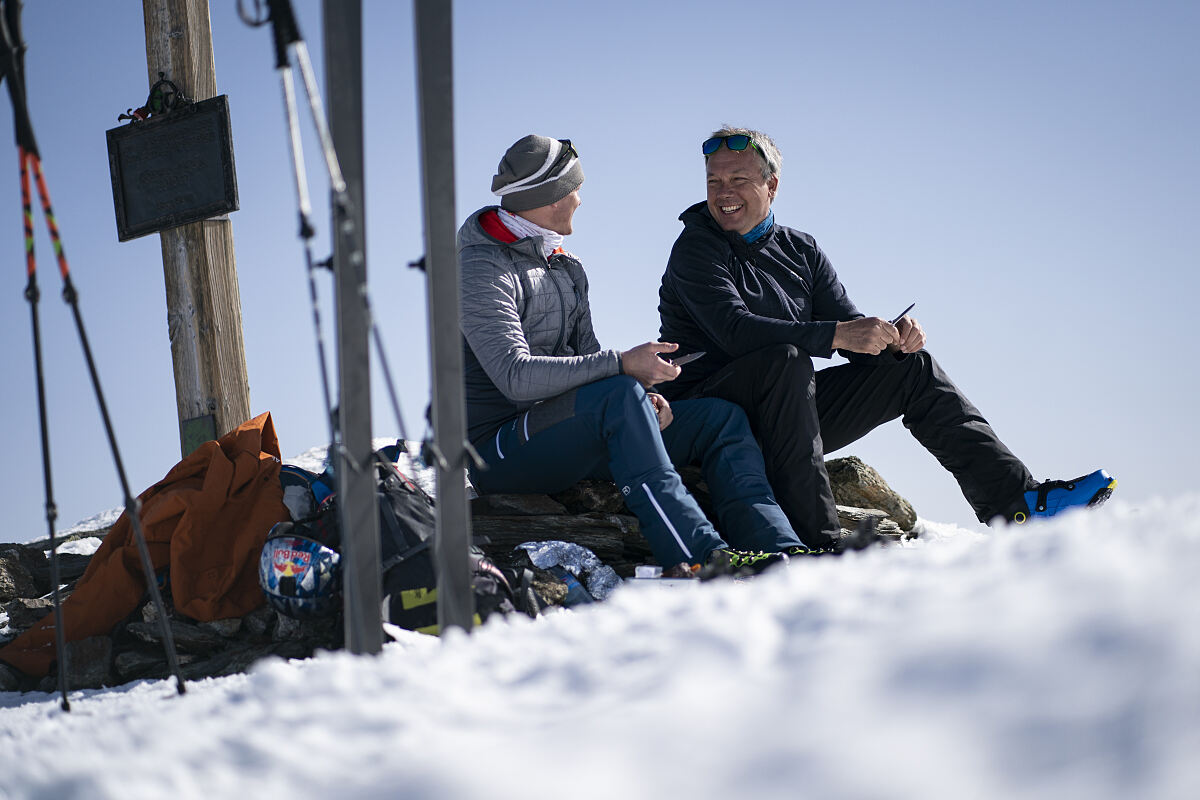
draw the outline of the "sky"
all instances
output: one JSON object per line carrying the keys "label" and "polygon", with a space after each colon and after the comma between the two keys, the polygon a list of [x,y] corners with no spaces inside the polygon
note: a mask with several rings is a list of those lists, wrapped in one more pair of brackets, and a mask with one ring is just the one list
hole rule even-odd
{"label": "sky", "polygon": [[[932,353],[1038,478],[1070,478],[1104,466],[1120,481],[1117,496],[1137,505],[1192,490],[1188,470],[1197,435],[1191,305],[1199,293],[1194,229],[1200,211],[1200,110],[1194,99],[1200,73],[1200,6],[1190,2],[763,2],[744,7],[716,4],[460,2],[454,15],[454,147],[457,218],[493,202],[489,181],[506,146],[531,131],[574,141],[587,176],[569,247],[589,270],[594,321],[602,346],[625,349],[657,338],[657,290],[682,209],[704,198],[701,140],[725,121],[770,132],[785,157],[775,219],[816,236],[861,311],[889,318],[914,301]],[[24,14],[30,108],[61,232],[131,487],[136,493],[160,479],[180,458],[158,236],[118,243],[104,137],[122,111],[143,104],[148,87],[140,3],[30,2]],[[272,411],[285,458],[322,443],[326,435],[282,108],[269,31],[243,25],[231,0],[210,5],[218,88],[230,99],[240,203],[232,218],[253,414]],[[406,266],[424,253],[411,3],[365,0],[366,263],[373,302],[412,439],[424,436],[429,377],[423,276]],[[62,302],[48,238],[36,212],[52,465],[60,528],[122,503],[113,467],[78,457],[108,448],[71,318]],[[0,408],[9,432],[0,478],[9,499],[0,540],[44,538],[46,523],[14,145],[7,191],[0,187],[0,248],[3,375]],[[978,528],[953,479],[895,421],[832,456],[856,454],[877,468],[924,518]],[[300,27],[322,75],[319,2],[295,2]],[[399,432],[374,366],[373,435]],[[311,135],[305,142],[314,197],[327,191]],[[319,211],[316,255],[328,253],[328,223]],[[330,282],[321,281],[326,321],[333,316]],[[9,130],[10,113],[0,102],[0,129]]]}
{"label": "sky", "polygon": [[484,797],[506,800],[641,798],[970,798],[981,800],[1184,800],[1200,796],[1200,629],[1193,622],[1200,595],[1200,497],[1133,507],[1114,497],[1101,513],[1078,512],[1001,536],[934,523],[922,539],[836,558],[805,559],[747,581],[628,581],[603,602],[542,616],[493,618],[468,637],[455,630],[440,640],[392,628],[395,639],[376,657],[325,652],[306,660],[265,659],[243,674],[188,683],[182,698],[171,680],[140,681],[102,690],[73,690],[65,714],[57,694],[0,692],[0,796],[8,800],[200,800],[234,797],[449,800]]}

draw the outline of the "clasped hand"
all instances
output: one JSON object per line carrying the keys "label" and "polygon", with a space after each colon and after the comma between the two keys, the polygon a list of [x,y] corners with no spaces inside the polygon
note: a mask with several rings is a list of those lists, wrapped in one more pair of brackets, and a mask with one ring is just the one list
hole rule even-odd
{"label": "clasped hand", "polygon": [[876,317],[870,317],[837,323],[832,348],[873,355],[877,355],[885,350],[892,352],[911,353],[916,352],[924,347],[926,340],[925,332],[915,318],[904,315],[895,326],[886,320]]}

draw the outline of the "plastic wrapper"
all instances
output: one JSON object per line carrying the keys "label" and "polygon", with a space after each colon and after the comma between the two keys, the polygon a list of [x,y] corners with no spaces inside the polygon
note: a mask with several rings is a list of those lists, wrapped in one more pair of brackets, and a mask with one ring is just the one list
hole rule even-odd
{"label": "plastic wrapper", "polygon": [[519,549],[525,550],[536,567],[547,570],[555,566],[560,566],[581,580],[592,597],[597,600],[605,600],[622,581],[612,568],[606,565],[589,549],[580,545],[562,541],[553,541],[529,542],[518,545]]}

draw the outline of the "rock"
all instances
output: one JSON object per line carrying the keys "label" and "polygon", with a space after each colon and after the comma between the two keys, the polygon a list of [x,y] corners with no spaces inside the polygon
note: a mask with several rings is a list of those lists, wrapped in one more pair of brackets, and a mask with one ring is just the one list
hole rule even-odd
{"label": "rock", "polygon": [[910,503],[891,489],[878,472],[855,456],[833,459],[826,462],[835,501],[839,505],[850,506],[862,509],[880,509],[905,532],[912,532],[918,518]]}
{"label": "rock", "polygon": [[301,621],[297,619],[276,612],[277,620],[273,637],[273,641],[292,641],[300,639],[302,636]]}
{"label": "rock", "polygon": [[[195,625],[175,619],[170,619],[170,629],[177,652],[208,655],[227,646],[224,637]],[[126,625],[126,631],[143,642],[150,643],[161,643],[162,639],[161,629],[158,623],[134,622]]]}
{"label": "rock", "polygon": [[7,604],[4,608],[9,617],[9,626],[15,630],[23,631],[31,627],[53,610],[53,602],[51,598],[19,598]]}
{"label": "rock", "polygon": [[[194,662],[181,670],[186,680],[196,680],[208,677],[216,677],[244,672],[252,663],[264,657],[275,654],[278,645],[267,643],[250,644],[243,643],[222,651],[207,659]],[[297,651],[305,656],[311,655],[311,651],[306,651],[301,648]],[[295,648],[296,643],[289,643]]]}
{"label": "rock", "polygon": [[567,507],[544,494],[493,494],[475,497],[471,502],[471,512],[473,516],[482,516],[557,515],[568,514]]}
{"label": "rock", "polygon": [[275,624],[277,616],[275,611],[271,606],[264,604],[242,619],[244,630],[255,637],[269,636],[270,632]]}
{"label": "rock", "polygon": [[302,644],[311,651],[313,648],[336,649],[342,646],[340,631],[339,618],[335,616],[300,619],[295,619],[276,612],[278,621],[272,639],[276,644],[289,642]]}
{"label": "rock", "polygon": [[[302,658],[311,656],[317,648],[333,649],[339,646],[332,635],[334,625],[332,621],[322,626],[312,626],[292,619],[296,625],[292,629],[297,635],[294,640],[282,642],[262,642],[238,640],[226,641],[225,647],[202,658],[192,655],[180,655],[179,660],[183,677],[188,681],[233,674],[245,671],[251,664],[262,658],[275,655],[286,658]],[[115,660],[115,671],[125,680],[144,678],[165,678],[171,676],[163,650],[137,648],[119,654]]]}
{"label": "rock", "polygon": [[243,623],[242,618],[231,618],[198,623],[199,627],[203,630],[212,632],[224,638],[232,638],[240,631]]}
{"label": "rock", "polygon": [[566,582],[554,576],[550,572],[544,572],[540,575],[535,576],[531,583],[533,589],[536,593],[543,606],[563,606],[569,590]]}
{"label": "rock", "polygon": [[34,576],[18,554],[10,550],[8,554],[0,554],[0,602],[5,602],[21,598],[29,598],[38,596],[39,592]]}
{"label": "rock", "polygon": [[607,481],[584,479],[565,491],[552,494],[551,498],[564,506],[569,514],[576,514],[594,512],[613,514],[629,514],[622,496],[612,481]]}
{"label": "rock", "polygon": [[123,681],[128,681],[165,675],[169,670],[165,654],[161,648],[156,650],[142,649],[128,650],[117,654],[114,659],[114,671]]}
{"label": "rock", "polygon": [[[141,615],[144,622],[148,624],[153,624],[157,625],[158,615],[158,609],[154,601],[146,600],[141,608]],[[174,615],[174,610],[173,597],[171,591],[160,591],[160,595],[166,615],[171,619]]]}
{"label": "rock", "polygon": [[[60,553],[58,557],[58,564],[60,585],[72,583],[81,577],[90,562],[91,556],[72,553]],[[33,573],[35,581],[37,581],[42,594],[49,592],[51,588],[51,566],[49,558],[45,556],[44,565]]]}
{"label": "rock", "polygon": [[[51,591],[51,563],[45,551],[49,543],[23,544],[0,544],[0,602],[13,597],[38,597]],[[58,557],[59,579],[60,585],[70,583],[76,580],[82,575],[90,561],[89,555],[60,552]],[[6,596],[4,584],[5,562],[16,561],[20,566],[20,572],[32,581],[32,585],[22,585],[17,594]],[[59,540],[60,545],[68,540]]]}
{"label": "rock", "polygon": [[113,658],[113,640],[107,636],[94,636],[89,638],[66,643],[66,651],[68,668],[67,675],[67,684],[69,689],[100,688],[107,683]]}
{"label": "rock", "polygon": [[[655,563],[642,537],[635,517],[631,516],[617,487],[610,481],[584,480],[567,490],[550,495],[484,495],[473,502],[473,530],[488,542],[481,546],[496,563],[512,565],[511,549],[522,542],[555,539],[582,544],[623,577],[632,577],[636,564]],[[841,526],[851,531],[865,515],[880,518],[877,530],[886,539],[899,539],[913,531],[917,518],[908,501],[894,493],[878,473],[855,456],[827,461]],[[691,465],[680,470],[681,479],[707,516],[715,521],[709,490],[700,468]],[[544,588],[550,602],[555,603],[556,589],[548,584]],[[536,513],[538,509],[551,509],[559,503],[567,512]]]}
{"label": "rock", "polygon": [[0,691],[5,692],[18,691],[21,687],[23,682],[22,677],[16,670],[0,661]]}
{"label": "rock", "polygon": [[865,509],[836,505],[840,525],[845,532],[853,531],[859,522],[866,517],[875,517],[879,519],[876,530],[881,537],[896,541],[906,537],[906,533],[892,520],[888,518],[886,512],[878,509]]}

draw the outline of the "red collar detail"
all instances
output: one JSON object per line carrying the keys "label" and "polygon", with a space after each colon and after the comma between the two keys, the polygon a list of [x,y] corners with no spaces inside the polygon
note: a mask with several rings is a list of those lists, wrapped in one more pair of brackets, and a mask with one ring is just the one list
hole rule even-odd
{"label": "red collar detail", "polygon": [[490,209],[481,214],[479,218],[479,222],[483,230],[494,238],[505,243],[512,243],[517,241],[518,237],[504,225],[495,209]]}
{"label": "red collar detail", "polygon": [[[512,243],[518,241],[518,236],[505,226],[498,213],[495,209],[490,209],[479,215],[479,223],[483,230],[494,238],[505,243]],[[566,252],[564,248],[560,246],[553,251],[554,254],[562,254]]]}

